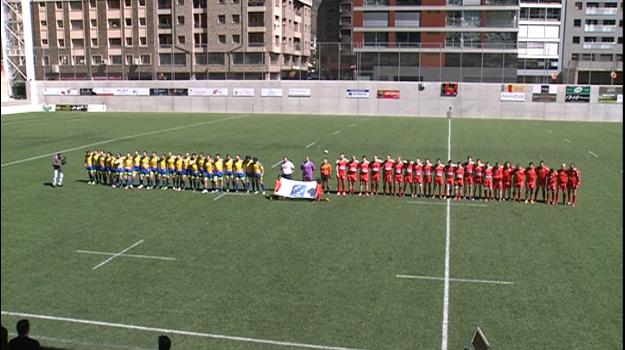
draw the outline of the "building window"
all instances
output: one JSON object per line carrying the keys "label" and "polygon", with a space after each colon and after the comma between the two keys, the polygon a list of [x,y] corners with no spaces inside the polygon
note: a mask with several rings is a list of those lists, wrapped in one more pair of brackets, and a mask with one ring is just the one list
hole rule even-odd
{"label": "building window", "polygon": [[40,8],[44,8],[46,7],[46,3],[44,2],[39,2],[39,6]]}
{"label": "building window", "polygon": [[579,54],[577,53],[572,53],[571,56],[571,61],[579,61]]}
{"label": "building window", "polygon": [[84,56],[80,55],[82,56],[74,56],[73,59],[73,64],[76,65],[85,65]]}
{"label": "building window", "polygon": [[70,23],[71,30],[83,30],[83,21],[81,20],[71,20]]}
{"label": "building window", "polygon": [[48,57],[47,55],[42,57],[42,64],[45,66],[51,65],[48,63],[50,62],[49,57],[49,55]]}
{"label": "building window", "polygon": [[84,39],[72,39],[71,42],[72,48],[84,48]]}
{"label": "building window", "polygon": [[614,37],[601,37],[601,42],[604,43],[613,43],[615,42]]}
{"label": "building window", "polygon": [[97,7],[97,5],[96,0],[90,0],[89,2],[90,8],[92,8],[93,9]]}
{"label": "building window", "polygon": [[151,56],[149,55],[142,55],[140,56],[141,64],[142,64],[146,65],[151,64]]}
{"label": "building window", "polygon": [[623,44],[623,37],[618,37],[617,43],[619,44]]}
{"label": "building window", "polygon": [[121,39],[122,38],[110,38],[108,39],[109,47],[114,48],[119,48],[122,46]]}
{"label": "building window", "polygon": [[223,24],[225,24],[225,15],[218,15],[218,23]]}
{"label": "building window", "polygon": [[178,44],[184,44],[182,45],[186,44],[186,40],[185,36],[178,36],[177,39]]}
{"label": "building window", "polygon": [[597,41],[597,38],[595,37],[584,37],[584,42],[587,43],[593,43]]}
{"label": "building window", "polygon": [[233,15],[232,16],[232,22],[236,24],[240,23],[240,15],[236,14],[235,14]]}
{"label": "building window", "polygon": [[93,47],[97,47],[98,45],[98,39],[96,38],[91,38],[91,46]]}
{"label": "building window", "polygon": [[110,54],[109,59],[110,64],[119,65],[123,64],[122,63],[122,56],[120,55],[111,55]]}
{"label": "building window", "polygon": [[[107,0],[107,8],[110,9],[120,9],[120,0]],[[121,64],[121,63],[122,62],[118,63]]]}
{"label": "building window", "polygon": [[61,20],[57,20],[57,28],[64,28],[64,22]]}
{"label": "building window", "polygon": [[133,63],[133,55],[125,55],[125,64],[128,65],[133,65],[134,61]]}
{"label": "building window", "polygon": [[69,1],[70,10],[82,10],[82,2],[78,1],[71,1],[70,3]]}
{"label": "building window", "polygon": [[102,56],[100,55],[92,55],[91,60],[91,64],[94,65],[98,65],[102,64]]}
{"label": "building window", "polygon": [[575,19],[573,24],[575,28],[576,27],[581,27],[581,19]]}
{"label": "building window", "polygon": [[65,47],[65,43],[64,39],[58,39],[58,47],[64,48]]}
{"label": "building window", "polygon": [[139,6],[144,7],[145,7],[146,3],[146,1],[144,0],[139,0]]}
{"label": "building window", "polygon": [[41,44],[45,46],[49,45],[48,44],[48,39],[44,38],[41,39]]}
{"label": "building window", "polygon": [[218,0],[218,3],[221,4],[225,4],[225,0]]}
{"label": "building window", "polygon": [[180,25],[184,25],[185,23],[185,17],[183,16],[177,16],[177,24]]}
{"label": "building window", "polygon": [[622,62],[623,60],[623,55],[621,54],[616,54],[615,56],[615,60],[618,62]]}
{"label": "building window", "polygon": [[124,0],[124,3],[125,7],[131,7],[132,5],[132,1],[130,0]]}
{"label": "building window", "polygon": [[69,63],[69,59],[67,55],[63,55],[59,56],[59,64],[62,65],[68,65]]}
{"label": "building window", "polygon": [[40,24],[42,27],[46,27],[47,26],[47,22],[46,20],[42,20],[41,19]]}
{"label": "building window", "polygon": [[147,46],[147,38],[145,37],[140,37],[140,42],[139,40],[140,46]]}
{"label": "building window", "polygon": [[56,4],[55,3],[57,9],[62,9],[63,7],[63,6],[61,1],[57,1]]}
{"label": "building window", "polygon": [[232,39],[233,43],[240,43],[240,35],[236,35],[236,34],[232,36]]}
{"label": "building window", "polygon": [[575,35],[572,39],[572,43],[577,44],[581,43],[580,42],[580,37],[576,36]]}
{"label": "building window", "polygon": [[97,20],[95,19],[91,19],[90,22],[92,28],[97,28]]}
{"label": "building window", "polygon": [[577,10],[581,10],[582,8],[582,2],[575,2],[574,6]]}
{"label": "building window", "polygon": [[146,26],[146,18],[144,17],[140,17],[139,20],[139,25],[142,26]]}
{"label": "building window", "polygon": [[226,43],[226,36],[224,35],[219,35],[218,38],[218,42],[224,44]]}
{"label": "building window", "polygon": [[126,37],[125,40],[126,46],[132,46],[133,44],[133,42],[132,37]]}
{"label": "building window", "polygon": [[180,6],[184,6],[184,0],[177,0],[178,5]]}

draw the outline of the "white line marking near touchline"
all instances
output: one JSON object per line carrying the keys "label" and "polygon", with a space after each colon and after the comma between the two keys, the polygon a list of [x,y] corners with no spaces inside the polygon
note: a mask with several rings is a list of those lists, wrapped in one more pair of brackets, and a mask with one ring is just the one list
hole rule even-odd
{"label": "white line marking near touchline", "polygon": [[116,258],[117,257],[125,253],[131,249],[144,242],[143,238],[142,240],[136,242],[130,246],[108,258],[92,268],[92,270],[96,270],[97,269]]}
{"label": "white line marking near touchline", "polygon": [[222,193],[213,199],[213,201],[216,201],[220,199],[226,195],[228,193],[224,192]]}
{"label": "white line marking near touchline", "polygon": [[[449,278],[450,281],[455,282],[462,282],[479,283],[496,284],[509,285],[514,284],[514,282],[504,281],[489,280],[473,279],[453,278]],[[434,280],[442,281],[446,280],[443,277],[425,276],[405,275],[401,274],[397,274],[396,277],[399,278],[413,279]]]}
{"label": "white line marking near touchline", "polygon": [[356,123],[353,123],[348,126],[349,127],[355,127],[356,125]]}
{"label": "white line marking near touchline", "polygon": [[340,130],[336,130],[336,131],[331,134],[333,135],[337,135],[342,131]]}
{"label": "white line marking near touchline", "polygon": [[307,145],[306,144],[306,149],[307,149],[315,145],[317,143],[316,141],[311,143]]}
{"label": "white line marking near touchline", "polygon": [[282,160],[281,160],[277,162],[272,165],[271,168],[275,168],[276,167],[282,163]]}
{"label": "white line marking near touchline", "polygon": [[549,133],[553,133],[553,131],[549,129],[545,130]]}
{"label": "white line marking near touchline", "polygon": [[96,142],[75,147],[57,151],[32,157],[10,162],[1,164],[2,167],[19,164],[52,156],[58,153],[66,153],[91,147],[98,146],[115,142],[145,136],[155,135],[168,132],[206,125],[223,121],[245,118],[245,116],[237,116],[226,118],[213,120],[164,129],[147,132],[115,138]]}
{"label": "white line marking near touchline", "polygon": [[217,339],[228,340],[243,342],[281,346],[303,348],[327,350],[361,350],[357,349],[337,346],[329,346],[281,341],[225,335],[168,329],[133,325],[71,318],[33,314],[17,312],[11,312],[2,310],[1,315],[56,321],[83,324],[98,326],[137,330],[151,332],[189,336]]}
{"label": "white line marking near touchline", "polygon": [[588,153],[592,155],[597,158],[599,158],[599,155],[598,155],[593,152],[589,150],[588,149]]}
{"label": "white line marking near touchline", "polygon": [[[151,256],[147,255],[125,254],[120,254],[116,256],[125,257],[142,258],[146,259],[167,260],[176,260],[176,258],[170,257]],[[116,255],[116,253],[104,252],[85,250],[77,250],[74,252],[84,254],[106,255],[113,256],[111,255]]]}
{"label": "white line marking near touchline", "polygon": [[565,138],[563,140],[568,143],[572,143],[571,142],[569,139]]}

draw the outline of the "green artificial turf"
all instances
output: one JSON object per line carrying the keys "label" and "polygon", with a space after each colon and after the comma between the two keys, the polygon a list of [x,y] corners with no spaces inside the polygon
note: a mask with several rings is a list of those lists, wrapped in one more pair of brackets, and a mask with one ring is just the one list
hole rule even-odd
{"label": "green artificial turf", "polygon": [[[340,151],[352,155],[447,158],[447,120],[419,118],[144,113],[38,113],[2,117],[1,260],[1,306],[6,311],[296,343],[364,349],[440,349],[444,281],[396,278],[397,274],[443,277],[445,273],[446,203],[434,200],[384,197],[330,197],[330,202],[269,201],[261,196],[222,196],[185,192],[134,190],[130,191],[87,185],[83,164],[84,150],[96,148],[118,153],[136,150],[255,155],[266,165],[265,183],[271,188],[279,169],[271,167],[285,154],[298,163],[306,154],[319,164],[327,148],[332,163]],[[518,121],[452,120],[451,157],[462,161],[469,155],[493,162],[509,160],[523,164],[544,160],[550,165],[574,161],[582,171],[583,183],[577,208],[503,203],[475,206],[452,202],[450,210],[450,278],[510,281],[510,285],[450,282],[449,307],[449,349],[461,349],[478,324],[496,349],[622,349],[622,256],[622,124]],[[75,349],[154,348],[159,333],[31,318],[32,335],[48,347]],[[280,349],[297,347],[172,334],[174,349]],[[91,269],[108,256],[80,254],[76,250],[118,252],[143,239],[129,254],[174,257],[176,261],[117,257],[96,270]],[[51,152],[66,150],[65,186],[56,189],[46,185],[51,179]],[[2,315],[2,324],[12,332],[18,316]]]}

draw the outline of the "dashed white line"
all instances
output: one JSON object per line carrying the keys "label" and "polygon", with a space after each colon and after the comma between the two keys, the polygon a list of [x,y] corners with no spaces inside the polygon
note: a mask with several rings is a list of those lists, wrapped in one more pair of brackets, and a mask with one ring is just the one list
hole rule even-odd
{"label": "dashed white line", "polygon": [[316,141],[311,143],[307,145],[306,144],[306,149],[307,149],[315,145],[317,143]]}
{"label": "dashed white line", "polygon": [[568,143],[572,143],[570,142],[572,141],[566,138],[563,139],[563,140]]}
{"label": "dashed white line", "polygon": [[547,129],[546,132],[551,133],[553,133],[553,131],[549,129]]}
{"label": "dashed white line", "polygon": [[222,193],[213,199],[213,201],[216,201],[220,199],[226,195],[228,193],[224,192]]}
{"label": "dashed white line", "polygon": [[356,126],[356,123],[353,123],[351,124],[347,127],[351,127],[349,128],[354,127]]}
{"label": "dashed white line", "polygon": [[283,162],[282,160],[281,160],[277,162],[272,165],[271,168],[275,168]]}
{"label": "dashed white line", "polygon": [[[474,279],[451,278],[449,278],[449,281],[454,282],[482,283],[488,284],[492,284],[511,285],[515,282],[505,281],[490,280]],[[414,279],[431,280],[443,281],[446,279],[442,277],[426,276],[408,275],[399,274],[395,276],[398,278]]]}
{"label": "dashed white line", "polygon": [[[147,255],[125,254],[117,254],[117,256],[122,257],[126,257],[141,258],[146,259],[167,260],[176,260],[176,258],[170,257],[151,256]],[[104,252],[85,250],[76,250],[76,253],[86,254],[103,255],[110,255],[108,256],[116,255],[116,253]]]}
{"label": "dashed white line", "polygon": [[588,149],[588,153],[595,157],[595,158],[599,158],[599,155],[598,155],[593,152],[589,150]]}
{"label": "dashed white line", "polygon": [[96,270],[97,269],[116,258],[117,257],[125,253],[131,249],[144,242],[143,238],[142,240],[136,242],[130,246],[121,251],[122,252],[117,253],[98,264],[92,268],[92,270]]}
{"label": "dashed white line", "polygon": [[266,344],[278,346],[326,350],[360,350],[358,349],[350,348],[339,346],[330,346],[282,341],[253,338],[206,333],[151,327],[117,323],[62,317],[35,314],[18,312],[11,312],[2,310],[0,314],[8,316],[13,316],[29,318],[64,322],[106,327],[126,329],[177,335],[199,337],[234,341],[261,344]]}
{"label": "dashed white line", "polygon": [[336,131],[331,134],[333,135],[337,135],[342,131],[340,130],[336,130]]}

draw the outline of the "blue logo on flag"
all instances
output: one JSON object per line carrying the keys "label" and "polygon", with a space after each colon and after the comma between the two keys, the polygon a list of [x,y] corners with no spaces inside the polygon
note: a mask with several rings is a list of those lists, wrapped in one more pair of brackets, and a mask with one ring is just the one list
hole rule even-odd
{"label": "blue logo on flag", "polygon": [[294,185],[292,188],[291,193],[291,197],[298,198],[303,198],[306,192],[306,189],[307,187],[303,185]]}

